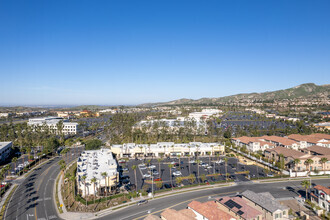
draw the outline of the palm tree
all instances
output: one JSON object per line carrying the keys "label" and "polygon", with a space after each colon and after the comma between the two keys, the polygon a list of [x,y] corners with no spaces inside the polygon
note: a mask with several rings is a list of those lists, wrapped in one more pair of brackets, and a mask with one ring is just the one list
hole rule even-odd
{"label": "palm tree", "polygon": [[72,185],[73,199],[75,196],[75,186],[74,188],[75,184],[76,176],[73,174],[72,174],[69,179],[70,179],[71,182],[72,180]]}
{"label": "palm tree", "polygon": [[107,198],[107,190],[108,192],[107,187],[108,187],[107,184],[107,176],[108,176],[107,172],[103,172],[102,174],[101,172],[101,176],[105,179],[105,195]]}
{"label": "palm tree", "polygon": [[160,163],[162,160],[163,159],[159,158],[157,160],[159,164],[159,173],[161,172],[161,168],[160,165],[161,167]]}
{"label": "palm tree", "polygon": [[190,164],[190,159],[191,155],[189,153],[188,157],[189,161],[188,160],[189,172],[189,176],[191,174],[190,171],[191,173]]}
{"label": "palm tree", "polygon": [[138,166],[134,165],[131,167],[134,171],[135,179],[135,186],[137,192],[137,180],[136,171],[137,167]]}
{"label": "palm tree", "polygon": [[296,158],[295,160],[294,158],[294,162],[293,160],[295,167],[296,170],[296,166],[300,163],[300,159]]}
{"label": "palm tree", "polygon": [[143,148],[144,147],[140,146],[139,147],[141,151],[141,156],[143,154],[142,150]]}
{"label": "palm tree", "polygon": [[197,176],[198,184],[200,184],[199,173],[199,166],[200,160],[197,159],[196,161],[197,165],[197,172],[198,172]]}
{"label": "palm tree", "polygon": [[97,180],[94,176],[91,180],[91,183],[93,183],[94,191],[94,203],[95,205],[96,191],[96,184]]}
{"label": "palm tree", "polygon": [[328,161],[328,159],[324,157],[320,159],[320,161],[322,165],[323,171],[325,171],[325,163],[329,162]]}
{"label": "palm tree", "polygon": [[295,160],[293,161],[295,166],[296,174],[296,178],[297,176],[297,167],[296,166],[300,163],[300,159],[296,158],[297,159],[293,159]]}
{"label": "palm tree", "polygon": [[225,161],[225,177],[227,183],[227,165],[228,159],[226,156],[223,160]]}
{"label": "palm tree", "polygon": [[314,161],[312,159],[308,159],[305,161],[306,169],[307,170],[309,171],[310,169],[310,165],[313,164]]}
{"label": "palm tree", "polygon": [[207,152],[207,154],[209,157],[209,165],[211,165],[211,152]]}
{"label": "palm tree", "polygon": [[16,163],[18,159],[16,158],[18,157],[14,157],[13,159],[12,157],[12,163],[14,163],[15,173],[16,171]]}
{"label": "palm tree", "polygon": [[175,166],[172,164],[168,164],[168,166],[170,169],[170,175],[171,187],[173,191],[173,187],[172,176],[172,168]]}
{"label": "palm tree", "polygon": [[308,198],[307,190],[310,186],[310,182],[307,180],[305,180],[301,182],[301,184],[305,189],[305,195],[307,201]]}
{"label": "palm tree", "polygon": [[85,192],[84,195],[85,193],[86,206],[87,209],[87,194],[86,185],[86,181],[87,175],[86,177],[85,175],[81,177],[83,181],[84,185]]}

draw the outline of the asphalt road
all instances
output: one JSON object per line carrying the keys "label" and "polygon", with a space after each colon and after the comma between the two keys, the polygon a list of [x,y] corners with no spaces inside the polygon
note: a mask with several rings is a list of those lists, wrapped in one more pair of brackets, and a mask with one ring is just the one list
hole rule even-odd
{"label": "asphalt road", "polygon": [[[134,219],[142,219],[146,217],[148,213],[160,216],[160,213],[167,208],[171,208],[177,210],[186,208],[189,203],[193,200],[197,200],[203,202],[213,200],[222,196],[229,195],[235,195],[247,189],[256,192],[269,192],[276,198],[291,198],[296,197],[300,194],[304,195],[304,191],[300,186],[301,181],[293,181],[291,182],[263,183],[261,184],[252,184],[252,182],[247,182],[239,184],[235,186],[219,188],[215,188],[203,190],[184,193],[158,199],[151,200],[146,204],[140,206],[134,205],[128,207],[114,212],[105,216],[100,217],[99,219],[119,219],[123,220]],[[329,179],[325,179],[321,180],[313,180],[312,183],[315,184],[322,184],[328,187],[329,183]],[[285,187],[291,187],[295,190],[289,190]]]}
{"label": "asphalt road", "polygon": [[[60,171],[58,163],[62,158],[60,157],[55,157],[40,167],[34,170],[27,178],[22,181],[17,189],[13,195],[11,200],[7,208],[5,215],[5,219],[11,220],[12,219],[21,220],[19,219],[30,220],[34,219],[37,220],[42,220],[59,219],[57,214],[56,207],[53,196],[53,191],[56,178]],[[70,155],[67,159],[67,163],[72,160],[78,157],[81,151],[82,150],[71,149]]]}

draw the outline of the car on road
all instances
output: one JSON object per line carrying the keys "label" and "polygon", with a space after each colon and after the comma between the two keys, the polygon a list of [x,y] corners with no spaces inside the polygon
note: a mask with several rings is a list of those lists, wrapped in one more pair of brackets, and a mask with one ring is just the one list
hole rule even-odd
{"label": "car on road", "polygon": [[145,204],[149,203],[148,202],[148,200],[141,200],[136,204],[139,206]]}
{"label": "car on road", "polygon": [[153,181],[162,181],[162,178],[157,178]]}
{"label": "car on road", "polygon": [[267,177],[274,177],[274,175],[272,174],[268,174]]}

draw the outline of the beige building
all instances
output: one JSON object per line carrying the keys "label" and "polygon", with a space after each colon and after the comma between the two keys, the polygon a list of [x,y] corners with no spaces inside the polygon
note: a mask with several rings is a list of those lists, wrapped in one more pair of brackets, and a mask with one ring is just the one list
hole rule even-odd
{"label": "beige building", "polygon": [[176,144],[173,142],[159,142],[155,144],[141,144],[129,143],[121,145],[112,145],[111,148],[112,152],[118,157],[131,157],[129,158],[148,156],[160,157],[165,156],[186,156],[190,155],[193,156],[197,155],[201,156],[205,156],[209,154],[214,155],[224,154],[225,146],[219,143],[209,143],[195,142]]}
{"label": "beige building", "polygon": [[[77,164],[77,175],[78,189],[79,193],[84,196],[89,195],[103,195],[107,192],[108,193],[115,189],[119,180],[119,174],[117,170],[117,163],[110,149],[102,149],[100,150],[96,150],[84,151],[78,159]],[[83,180],[82,176],[86,176],[86,180]],[[93,178],[95,178],[97,182],[93,183]],[[106,173],[106,176],[103,176],[103,173]]]}

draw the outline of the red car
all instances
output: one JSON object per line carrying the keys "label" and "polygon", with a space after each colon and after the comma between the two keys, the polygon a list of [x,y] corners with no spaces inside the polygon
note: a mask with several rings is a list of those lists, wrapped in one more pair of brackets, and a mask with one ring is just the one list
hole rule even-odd
{"label": "red car", "polygon": [[160,178],[158,178],[153,181],[162,181],[162,179]]}

